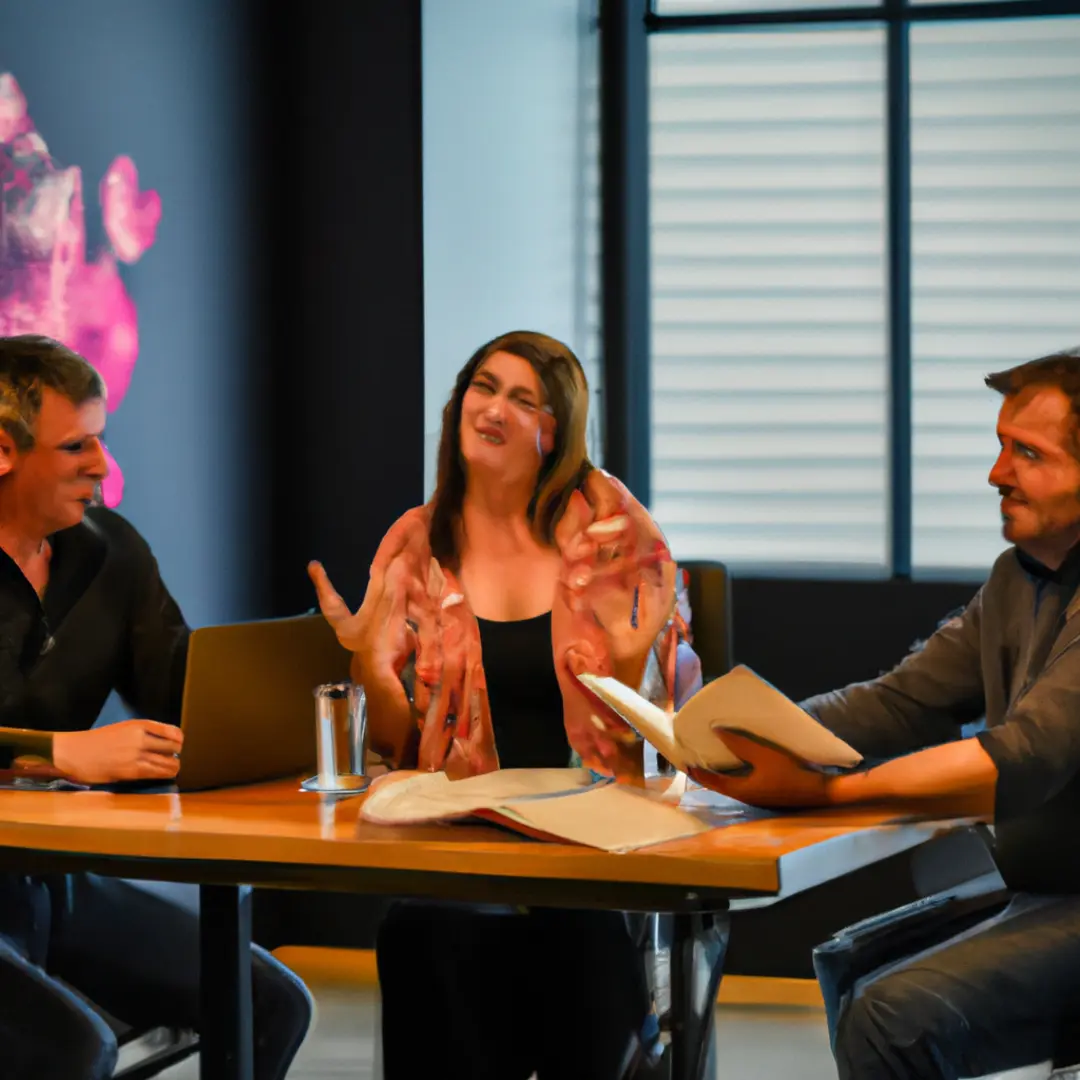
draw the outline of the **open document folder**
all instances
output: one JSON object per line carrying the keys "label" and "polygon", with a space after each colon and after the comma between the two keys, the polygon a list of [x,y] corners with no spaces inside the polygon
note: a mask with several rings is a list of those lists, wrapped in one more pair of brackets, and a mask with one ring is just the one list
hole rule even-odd
{"label": "open document folder", "polygon": [[360,812],[361,818],[372,823],[399,825],[479,818],[489,820],[538,839],[579,844],[613,852],[628,851],[709,831],[717,822],[706,815],[695,815],[667,802],[662,793],[616,783],[596,776],[585,769],[508,769],[460,780],[451,780],[442,772],[414,774],[380,780],[366,797]]}
{"label": "open document folder", "polygon": [[744,665],[700,688],[674,715],[667,713],[612,677],[579,674],[578,681],[613,710],[681,772],[693,767],[718,772],[737,770],[743,764],[724,743],[719,732],[724,729],[746,733],[781,748],[810,765],[821,767],[853,768],[861,763],[861,756],[791,700]]}

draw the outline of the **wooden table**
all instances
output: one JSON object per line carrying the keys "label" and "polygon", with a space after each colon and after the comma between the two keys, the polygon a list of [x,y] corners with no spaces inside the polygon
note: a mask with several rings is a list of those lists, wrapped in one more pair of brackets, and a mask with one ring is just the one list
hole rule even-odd
{"label": "wooden table", "polygon": [[[186,795],[0,791],[0,866],[26,873],[87,871],[136,879],[200,884],[202,976],[201,1076],[206,1080],[251,1080],[250,886],[335,890],[477,901],[675,913],[675,939],[672,946],[672,1077],[699,1078],[703,1065],[702,1045],[711,1020],[727,938],[726,911],[733,900],[787,896],[878,861],[971,823],[971,804],[927,806],[925,820],[904,819],[895,807],[781,816],[726,811],[725,824],[709,833],[621,856],[575,846],[538,843],[486,826],[384,828],[357,821],[362,797],[337,800],[301,792],[295,780]],[[701,997],[703,967],[709,994]]]}

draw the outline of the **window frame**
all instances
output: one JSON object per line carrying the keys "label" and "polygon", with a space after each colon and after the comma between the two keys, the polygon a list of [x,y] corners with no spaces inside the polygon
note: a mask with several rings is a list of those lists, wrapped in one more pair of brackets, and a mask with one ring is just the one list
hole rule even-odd
{"label": "window frame", "polygon": [[[886,163],[889,468],[888,575],[909,580],[913,573],[911,226],[910,28],[914,23],[938,21],[967,22],[1080,15],[1080,0],[976,0],[972,2],[919,3],[897,0],[851,7],[763,10],[729,11],[712,13],[658,14],[654,0],[600,0],[601,95],[602,339],[604,343],[604,460],[648,506],[650,499],[651,461],[650,429],[651,361],[649,350],[648,35],[668,33],[711,32],[758,27],[860,24],[884,25],[886,40]],[[919,578],[965,580],[979,575],[966,570],[944,571],[920,568]]]}

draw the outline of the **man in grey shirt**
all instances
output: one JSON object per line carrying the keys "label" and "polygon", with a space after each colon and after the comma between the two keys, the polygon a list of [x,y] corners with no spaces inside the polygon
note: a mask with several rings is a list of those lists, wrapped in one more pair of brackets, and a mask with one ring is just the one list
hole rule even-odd
{"label": "man in grey shirt", "polygon": [[[743,736],[724,734],[727,744],[753,768],[746,776],[717,778],[716,787],[752,805],[802,807],[982,794],[995,809],[995,859],[1013,896],[1004,912],[860,986],[840,1019],[834,1046],[841,1079],[974,1077],[1052,1059],[1062,1021],[1080,1007],[1080,390],[1080,349],[1046,357],[988,377],[987,384],[1003,396],[997,429],[1001,449],[988,480],[1000,493],[1004,537],[1013,545],[998,558],[989,578],[962,614],[943,625],[924,646],[882,677],[809,700],[803,706],[868,759],[890,759],[846,776],[828,776],[805,769],[786,754]],[[985,715],[986,730],[962,739],[961,725]]]}

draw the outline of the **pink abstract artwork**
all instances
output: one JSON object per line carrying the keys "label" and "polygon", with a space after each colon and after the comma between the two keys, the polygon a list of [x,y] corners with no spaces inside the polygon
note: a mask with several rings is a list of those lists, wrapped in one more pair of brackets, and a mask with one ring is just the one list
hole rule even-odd
{"label": "pink abstract artwork", "polygon": [[[108,411],[115,412],[125,397],[139,352],[136,308],[119,275],[118,262],[134,264],[154,242],[161,213],[161,200],[155,191],[140,192],[136,167],[126,155],[115,158],[98,186],[107,245],[91,259],[87,259],[81,169],[76,166],[62,168],[55,163],[28,113],[25,97],[12,74],[0,73],[0,336],[37,332],[54,338],[83,355],[101,373],[108,389]],[[107,506],[118,506],[123,494],[123,473],[109,455],[110,473],[102,488]]]}

